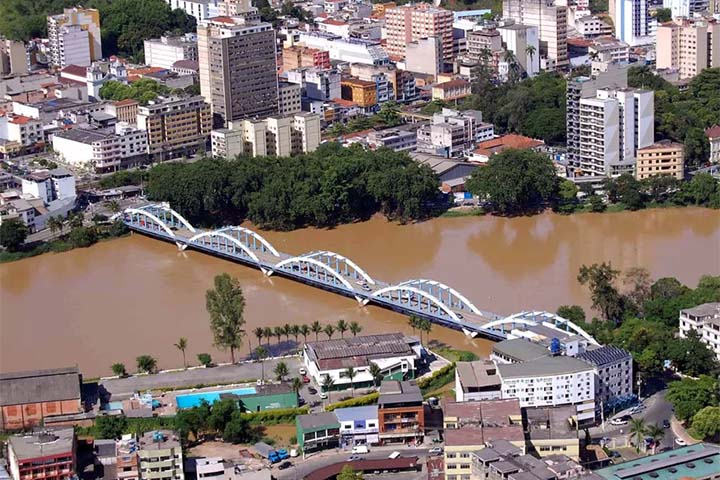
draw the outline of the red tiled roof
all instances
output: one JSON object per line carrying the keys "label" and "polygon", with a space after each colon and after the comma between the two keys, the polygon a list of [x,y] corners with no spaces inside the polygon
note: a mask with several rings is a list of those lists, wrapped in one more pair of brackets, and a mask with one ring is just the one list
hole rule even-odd
{"label": "red tiled roof", "polygon": [[708,138],[716,139],[714,138],[720,138],[720,125],[715,125],[705,130],[705,133]]}
{"label": "red tiled roof", "polygon": [[461,79],[454,79],[456,80],[451,80],[443,83],[437,84],[433,87],[438,88],[443,90],[460,87],[469,86],[469,82]]}
{"label": "red tiled roof", "polygon": [[530,149],[544,144],[543,141],[534,139],[520,135],[514,134],[506,134],[506,135],[479,143],[477,148],[473,153],[489,156],[496,153],[499,153],[506,149]]}
{"label": "red tiled roof", "polygon": [[328,19],[321,23],[327,25],[342,26],[347,25],[347,23],[342,21],[340,21],[333,19]]}
{"label": "red tiled roof", "polygon": [[332,99],[332,102],[340,106],[349,107],[357,106],[358,105],[354,102],[349,100],[338,98],[334,98],[336,99]]}
{"label": "red tiled roof", "polygon": [[14,124],[18,124],[21,125],[26,124],[32,120],[34,120],[30,117],[29,117],[21,115],[16,115],[14,116],[9,118],[9,122]]}
{"label": "red tiled roof", "polygon": [[401,469],[406,470],[417,468],[418,462],[418,457],[400,457],[393,459],[388,458],[375,460],[359,460],[335,463],[318,469],[314,471],[305,477],[306,480],[325,480],[331,478],[335,478],[340,472],[344,466],[349,465],[354,471],[359,472],[389,471]]}
{"label": "red tiled roof", "polygon": [[503,439],[512,442],[520,442],[524,441],[524,435],[522,425],[514,425],[502,427],[490,427],[470,426],[453,429],[444,429],[445,447],[462,446],[483,446],[487,441]]}
{"label": "red tiled roof", "polygon": [[581,47],[588,47],[594,43],[590,40],[588,40],[581,38],[568,38],[567,40],[567,44],[572,46]]}
{"label": "red tiled roof", "polygon": [[113,105],[118,106],[135,105],[139,104],[136,100],[130,99],[123,99],[125,100],[118,101],[113,103]]}
{"label": "red tiled roof", "polygon": [[85,77],[87,72],[87,67],[80,66],[76,65],[69,65],[62,69],[60,74],[66,73],[70,75],[79,76]]}
{"label": "red tiled roof", "polygon": [[235,22],[231,17],[225,16],[221,16],[217,17],[214,17],[209,20],[211,20],[215,22],[230,24],[235,24]]}

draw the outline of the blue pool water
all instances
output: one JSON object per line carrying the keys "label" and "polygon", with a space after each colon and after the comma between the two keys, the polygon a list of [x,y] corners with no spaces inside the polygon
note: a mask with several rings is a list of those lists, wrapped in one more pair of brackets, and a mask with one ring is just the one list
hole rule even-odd
{"label": "blue pool water", "polygon": [[180,395],[176,397],[176,404],[179,409],[191,408],[200,405],[203,400],[211,404],[219,400],[221,394],[234,394],[239,396],[256,394],[256,388],[251,387],[237,389],[208,392],[194,394]]}

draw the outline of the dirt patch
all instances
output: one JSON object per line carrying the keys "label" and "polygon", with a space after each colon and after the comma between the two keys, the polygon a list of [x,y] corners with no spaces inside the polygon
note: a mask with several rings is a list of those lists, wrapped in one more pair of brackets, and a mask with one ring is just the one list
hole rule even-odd
{"label": "dirt patch", "polygon": [[293,447],[294,445],[290,443],[292,437],[296,436],[297,432],[295,424],[278,424],[276,425],[272,425],[264,426],[264,435],[269,438],[273,439],[275,442],[275,446],[281,448],[286,447]]}
{"label": "dirt patch", "polygon": [[189,449],[188,456],[195,457],[220,457],[226,460],[232,460],[241,458],[240,450],[248,448],[248,446],[239,445],[235,445],[227,443],[214,441],[208,441]]}

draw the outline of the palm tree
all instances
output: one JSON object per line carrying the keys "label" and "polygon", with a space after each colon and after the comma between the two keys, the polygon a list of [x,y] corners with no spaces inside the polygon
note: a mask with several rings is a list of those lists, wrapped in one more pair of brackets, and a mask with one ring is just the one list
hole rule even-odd
{"label": "palm tree", "polygon": [[302,380],[298,377],[294,377],[292,380],[291,385],[293,390],[298,394],[300,389],[302,388],[303,384]]}
{"label": "palm tree", "polygon": [[280,344],[282,336],[285,334],[284,328],[280,326],[274,327],[273,334],[277,339],[278,345]]}
{"label": "palm tree", "polygon": [[589,55],[590,60],[593,61],[598,61],[600,57],[597,51],[592,51]]}
{"label": "palm tree", "polygon": [[350,367],[348,367],[344,370],[344,374],[350,379],[351,387],[351,396],[354,396],[354,385],[353,381],[355,376],[356,376],[357,372],[351,365]]}
{"label": "palm tree", "polygon": [[647,433],[647,428],[644,419],[640,418],[632,418],[630,421],[630,427],[629,431],[631,439],[635,442],[636,449],[639,453],[640,447],[644,441],[645,434]]}
{"label": "palm tree", "polygon": [[118,213],[121,209],[120,205],[117,201],[113,200],[108,202],[107,201],[106,205],[111,212],[114,213]]}
{"label": "palm tree", "polygon": [[257,337],[258,341],[258,346],[261,345],[261,341],[264,335],[264,328],[262,327],[256,327],[253,332],[256,337]]}
{"label": "palm tree", "polygon": [[264,346],[260,345],[255,349],[255,355],[258,360],[260,360],[261,364],[261,369],[262,374],[261,378],[263,383],[264,383],[264,360],[268,355],[268,351]]}
{"label": "palm tree", "polygon": [[52,216],[48,219],[47,224],[52,234],[58,232],[62,232],[64,225],[62,218],[59,216]]}
{"label": "palm tree", "polygon": [[[325,391],[329,393],[335,383],[332,377],[331,377],[327,374],[325,374],[322,379],[321,386]],[[329,399],[329,394],[328,397]]]}
{"label": "palm tree", "polygon": [[421,331],[425,332],[426,334],[426,340],[429,344],[429,335],[432,330],[433,325],[431,321],[425,318],[422,322],[421,327]]}
{"label": "palm tree", "polygon": [[324,330],[319,322],[320,321],[315,321],[310,325],[310,330],[315,334],[316,340],[317,342],[318,340],[318,334]]}
{"label": "palm tree", "polygon": [[665,435],[665,430],[660,426],[656,424],[648,426],[646,430],[646,435],[652,438],[653,441],[652,454],[655,454],[658,445]]}
{"label": "palm tree", "polygon": [[408,324],[412,327],[413,331],[413,335],[414,335],[419,324],[419,318],[414,315],[411,315],[408,319]]}
{"label": "palm tree", "polygon": [[269,349],[272,336],[274,335],[273,330],[271,327],[264,327],[263,330],[263,334],[266,339],[267,339],[267,343],[268,349]]}
{"label": "palm tree", "polygon": [[530,62],[532,65],[533,61],[534,55],[536,52],[536,47],[535,49],[534,45],[528,45],[525,49],[525,53],[530,56]]}
{"label": "palm tree", "polygon": [[187,338],[183,337],[182,337],[178,340],[179,341],[173,345],[182,352],[183,362],[184,369],[185,368],[187,368],[186,358],[185,353],[186,347],[187,349],[188,343]]}
{"label": "palm tree", "polygon": [[324,327],[323,332],[328,336],[328,340],[332,338],[332,337],[335,332],[335,328],[333,325],[329,324]]}
{"label": "palm tree", "polygon": [[340,333],[342,339],[344,336],[344,332],[348,330],[348,325],[344,319],[340,319],[337,323],[337,329]]}
{"label": "palm tree", "polygon": [[299,336],[301,332],[300,331],[301,329],[299,325],[295,324],[293,325],[292,325],[290,329],[290,333],[294,336],[296,347],[298,343],[298,336]]}
{"label": "palm tree", "polygon": [[304,338],[304,343],[307,343],[307,337],[311,331],[309,326],[306,324],[304,324],[300,326],[300,334],[302,334]]}
{"label": "palm tree", "polygon": [[284,381],[284,377],[289,373],[287,365],[284,361],[279,361],[281,362],[277,363],[273,371],[275,373],[277,380],[282,381],[280,382]]}
{"label": "palm tree", "polygon": [[288,324],[286,323],[283,327],[283,332],[286,337],[286,342],[289,342],[289,336],[291,335],[292,331],[292,327]]}
{"label": "palm tree", "polygon": [[349,326],[349,330],[350,330],[354,337],[363,330],[362,329],[362,328],[357,321],[352,321]]}
{"label": "palm tree", "polygon": [[369,372],[373,379],[373,383],[375,387],[378,387],[384,377],[382,373],[381,369],[378,364],[374,362],[370,362],[369,367]]}

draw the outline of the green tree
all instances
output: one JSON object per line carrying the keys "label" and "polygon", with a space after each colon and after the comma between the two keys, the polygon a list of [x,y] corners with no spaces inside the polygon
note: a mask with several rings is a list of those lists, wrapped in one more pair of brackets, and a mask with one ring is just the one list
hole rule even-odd
{"label": "green tree", "polygon": [[408,325],[412,327],[413,332],[413,336],[414,334],[415,336],[416,330],[420,324],[420,319],[416,316],[411,314],[408,318]]}
{"label": "green tree", "polygon": [[274,334],[274,332],[273,328],[269,327],[264,327],[263,330],[263,334],[264,336],[267,340],[267,344],[268,350],[270,347],[271,338],[272,338]]}
{"label": "green tree", "polygon": [[603,263],[601,264],[594,264],[590,266],[582,265],[577,278],[580,284],[589,286],[593,308],[599,310],[605,319],[613,321],[616,325],[620,323],[622,319],[622,297],[613,285],[621,271],[613,269],[611,263]]}
{"label": "green tree", "polygon": [[628,289],[626,296],[630,303],[632,303],[637,311],[641,313],[643,312],[645,302],[650,298],[651,292],[651,279],[649,271],[643,267],[632,267],[624,273],[623,283]]}
{"label": "green tree", "polygon": [[287,365],[284,361],[279,361],[276,365],[273,371],[275,373],[277,381],[284,381],[285,376],[287,376],[289,372]]}
{"label": "green tree", "polygon": [[286,343],[289,343],[289,338],[292,333],[292,327],[290,324],[286,323],[282,328],[283,328],[283,334],[285,335],[286,339]]}
{"label": "green tree", "polygon": [[14,252],[20,250],[27,237],[29,232],[28,229],[22,221],[18,219],[9,219],[3,221],[0,225],[0,244],[9,251]]}
{"label": "green tree", "polygon": [[558,183],[558,178],[551,160],[547,156],[528,150],[517,150],[509,149],[491,157],[486,166],[476,169],[466,183],[467,189],[472,193],[490,201],[497,211],[504,214],[513,213],[524,213],[538,208],[545,202],[550,201],[557,197]]}
{"label": "green tree", "polygon": [[350,380],[351,388],[351,396],[354,396],[354,379],[357,373],[357,371],[351,366],[345,369],[343,373]]}
{"label": "green tree", "polygon": [[641,445],[644,445],[644,439],[647,432],[647,427],[644,419],[640,418],[631,418],[630,421],[629,432],[631,441],[635,446],[637,451],[639,451]]}
{"label": "green tree", "polygon": [[329,324],[328,324],[324,327],[323,332],[326,334],[328,338],[328,340],[330,340],[335,332],[335,328],[333,325]]}
{"label": "green tree", "polygon": [[47,226],[50,230],[52,234],[59,232],[61,233],[64,227],[64,223],[62,217],[58,215],[59,216],[51,216],[47,222]]}
{"label": "green tree", "polygon": [[588,196],[587,201],[591,212],[599,213],[605,211],[606,207],[605,203],[599,195],[593,194]]}
{"label": "green tree", "polygon": [[96,227],[91,227],[77,226],[71,230],[68,239],[71,245],[76,248],[85,248],[90,246],[97,242],[98,237]]}
{"label": "green tree", "polygon": [[427,319],[423,319],[420,321],[419,330],[422,332],[426,333],[426,341],[429,341],[429,335],[432,330],[433,325],[431,321]]}
{"label": "green tree", "polygon": [[277,326],[273,328],[273,334],[276,338],[279,346],[281,342],[282,337],[285,333],[285,329],[281,326]]}
{"label": "green tree", "polygon": [[646,435],[652,439],[653,443],[653,449],[652,453],[655,454],[657,450],[657,447],[662,440],[665,436],[665,430],[660,426],[656,424],[652,424],[647,427],[646,431]]}
{"label": "green tree", "polygon": [[344,339],[344,334],[348,329],[349,327],[347,323],[344,319],[339,319],[336,325],[337,330],[340,334],[342,339],[343,337]]}
{"label": "green tree", "polygon": [[705,173],[701,173],[694,176],[692,180],[683,186],[684,188],[683,192],[690,202],[696,205],[705,205],[709,203],[718,188],[718,182],[709,174]]}
{"label": "green tree", "polygon": [[239,411],[237,400],[232,398],[226,398],[215,401],[212,405],[210,414],[208,420],[208,427],[212,430],[216,432],[222,433],[235,412]]}
{"label": "green tree", "polygon": [[316,341],[318,341],[318,336],[323,330],[323,328],[319,321],[313,321],[313,322],[310,327],[311,331],[315,334]]}
{"label": "green tree", "polygon": [[678,339],[670,344],[668,347],[667,355],[677,369],[687,375],[695,377],[705,374],[716,374],[720,369],[717,358],[712,350],[703,342],[699,333],[695,330],[691,328],[687,333],[685,338]]}
{"label": "green tree", "polygon": [[573,212],[577,207],[578,202],[577,195],[579,190],[576,184],[569,180],[562,180],[559,185],[559,204],[558,208],[560,212],[567,213]]}
{"label": "green tree", "polygon": [[382,371],[378,364],[374,362],[370,362],[369,367],[369,372],[373,379],[373,385],[378,388],[384,378]]}
{"label": "green tree", "polygon": [[605,181],[605,187],[608,192],[608,196],[612,202],[622,202],[629,210],[636,210],[644,208],[645,204],[645,200],[641,183],[631,174],[625,173],[616,178],[610,178]]}
{"label": "green tree", "polygon": [[667,8],[658,8],[655,12],[655,19],[656,17],[658,23],[663,23],[668,22],[672,20],[672,13],[671,9]]}
{"label": "green tree", "polygon": [[303,382],[301,378],[297,377],[293,377],[291,385],[293,390],[297,394],[301,390],[303,386]]}
{"label": "green tree", "polygon": [[337,480],[363,480],[363,475],[359,472],[355,472],[350,465],[345,465],[337,476]]}
{"label": "green tree", "polygon": [[187,368],[187,364],[186,360],[185,351],[187,349],[188,343],[187,338],[181,336],[177,343],[173,344],[177,349],[181,351],[183,359],[183,364],[184,368]]}
{"label": "green tree", "polygon": [[300,326],[300,334],[303,335],[304,341],[304,343],[307,343],[307,336],[311,333],[311,329],[310,328],[307,324],[304,324]]}
{"label": "green tree", "polygon": [[357,321],[352,321],[349,325],[349,329],[351,333],[352,333],[354,337],[359,333],[362,331],[362,327],[360,325]]}
{"label": "green tree", "polygon": [[260,345],[255,350],[255,356],[261,363],[261,379],[264,384],[264,361],[266,357],[267,359],[268,353],[267,349],[264,346]]}
{"label": "green tree", "polygon": [[199,353],[197,356],[199,363],[205,367],[210,367],[213,365],[213,361],[211,355],[207,353]]}
{"label": "green tree", "polygon": [[700,410],[693,416],[692,423],[692,428],[693,436],[711,442],[718,442],[720,439],[720,406],[707,406]]}
{"label": "green tree", "polygon": [[95,430],[97,437],[95,438],[110,439],[120,439],[127,429],[127,418],[123,415],[102,415],[95,418]]}
{"label": "green tree", "polygon": [[155,372],[157,367],[157,360],[153,357],[149,355],[141,355],[136,358],[137,368],[139,372],[149,373],[150,374]]}
{"label": "green tree", "polygon": [[111,367],[113,374],[121,378],[127,376],[126,366],[122,363],[114,363]]}
{"label": "green tree", "polygon": [[717,379],[707,375],[701,375],[698,379],[684,378],[681,380],[670,383],[666,396],[667,400],[672,403],[676,417],[682,421],[686,422],[693,418],[699,411],[708,406],[718,406],[720,401],[720,385]]}
{"label": "green tree", "polygon": [[210,428],[208,426],[210,414],[210,406],[206,401],[202,401],[200,405],[187,409],[181,409],[176,413],[175,420],[175,425],[182,438],[187,442],[189,434],[192,434],[195,441],[200,441],[201,433],[206,431]]}
{"label": "green tree", "polygon": [[576,324],[584,324],[586,319],[585,312],[583,308],[577,305],[561,305],[557,310],[557,315],[570,321]]}
{"label": "green tree", "polygon": [[329,392],[333,387],[335,383],[334,379],[327,374],[324,374],[322,378],[321,385],[322,389],[327,392]]}
{"label": "green tree", "polygon": [[214,288],[206,291],[206,308],[210,317],[210,325],[214,340],[214,345],[221,350],[230,349],[232,363],[235,364],[235,350],[241,347],[243,338],[245,334],[243,327],[245,323],[244,315],[245,301],[239,282],[226,273],[214,276]]}
{"label": "green tree", "polygon": [[298,345],[298,338],[301,332],[301,328],[300,325],[295,324],[290,327],[290,333],[293,335],[295,340],[295,344]]}
{"label": "green tree", "polygon": [[253,331],[253,333],[256,337],[258,341],[258,346],[262,345],[261,341],[264,335],[264,328],[262,327],[256,327]]}
{"label": "green tree", "polygon": [[397,102],[393,101],[387,101],[381,105],[380,109],[377,116],[383,123],[389,126],[394,126],[400,123],[400,118],[399,114],[400,110],[400,106]]}

